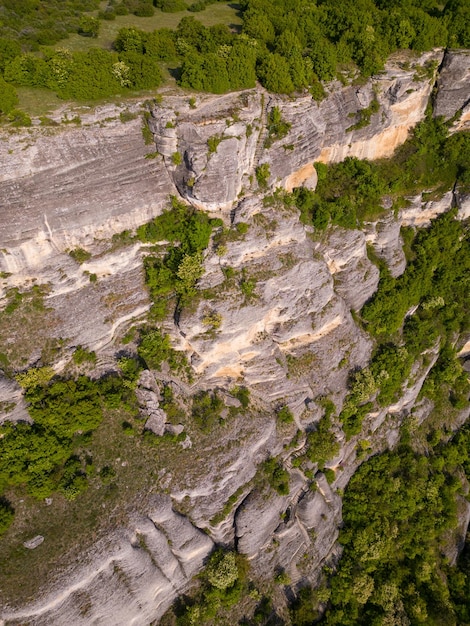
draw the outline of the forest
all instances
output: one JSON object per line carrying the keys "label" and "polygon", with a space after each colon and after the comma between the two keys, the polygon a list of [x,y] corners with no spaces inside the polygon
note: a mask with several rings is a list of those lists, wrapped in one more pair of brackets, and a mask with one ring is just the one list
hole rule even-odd
{"label": "forest", "polygon": [[[0,0],[0,111],[5,119],[18,104],[15,86],[48,88],[64,99],[85,101],[157,88],[170,75],[184,88],[215,93],[254,87],[257,81],[271,92],[288,94],[309,89],[315,99],[322,99],[323,90],[321,82],[338,78],[343,81],[356,74],[366,77],[381,71],[388,56],[398,49],[408,49],[419,52],[438,47],[470,47],[470,7],[466,0],[449,0],[445,4],[432,0],[397,0],[391,3],[381,0],[339,1],[335,0],[244,0],[238,5],[242,23],[241,28],[223,24],[205,26],[194,15],[215,3],[200,0],[188,5],[182,0],[155,0],[155,8],[150,0],[111,0],[103,11],[96,0],[30,0],[20,3],[9,0]],[[93,46],[102,23],[123,15],[132,16],[130,25],[120,28],[110,50]],[[161,28],[148,32],[139,28],[139,20],[156,12],[181,12],[181,18],[175,29]],[[67,36],[76,32],[91,43],[86,49],[75,51],[67,49]]]}

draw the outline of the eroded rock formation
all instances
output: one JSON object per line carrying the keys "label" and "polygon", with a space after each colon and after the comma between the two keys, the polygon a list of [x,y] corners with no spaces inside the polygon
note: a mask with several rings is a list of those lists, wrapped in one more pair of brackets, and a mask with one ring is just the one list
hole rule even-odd
{"label": "eroded rock formation", "polygon": [[[220,97],[201,96],[193,110],[184,96],[165,95],[162,105],[152,106],[149,124],[156,146],[145,146],[141,133],[142,119],[121,122],[118,107],[82,115],[82,127],[38,128],[2,136],[0,164],[2,296],[11,288],[47,284],[45,320],[54,315],[49,337],[65,340],[56,370],[61,371],[77,344],[98,352],[94,376],[114,368],[124,330],[150,307],[140,271],[146,245],[108,240],[114,234],[137,227],[162,211],[169,194],[179,195],[199,207],[222,216],[227,224],[248,223],[248,231],[229,241],[220,255],[211,243],[204,260],[205,273],[199,285],[213,294],[165,325],[176,348],[187,353],[196,379],[190,385],[164,372],[143,375],[139,399],[154,417],[159,410],[158,383],[164,380],[183,398],[202,389],[221,388],[226,395],[226,414],[233,410],[219,442],[174,444],[188,457],[191,471],[176,467],[161,470],[157,490],[166,495],[143,494],[145,514],[138,515],[127,525],[114,529],[89,552],[88,564],[74,567],[50,594],[44,590],[31,606],[7,608],[1,616],[10,624],[148,624],[158,619],[178,595],[187,588],[215,543],[235,544],[262,577],[279,568],[288,571],[293,585],[302,579],[317,582],[321,565],[338,555],[336,541],[342,514],[339,493],[361,462],[354,437],[348,442],[339,431],[340,452],[327,466],[338,470],[331,486],[314,465],[316,491],[309,490],[307,478],[291,462],[306,442],[301,437],[295,449],[285,448],[298,427],[304,433],[315,426],[324,411],[317,399],[327,394],[339,408],[345,396],[348,371],[368,363],[373,343],[355,323],[353,315],[376,290],[380,273],[367,256],[368,242],[397,277],[405,270],[400,225],[423,225],[455,203],[462,218],[469,217],[469,196],[455,190],[436,202],[411,199],[409,207],[356,231],[337,229],[320,240],[299,223],[297,213],[283,207],[262,205],[254,181],[257,166],[268,163],[271,186],[315,185],[314,161],[336,161],[348,156],[375,158],[388,156],[406,139],[409,129],[422,119],[434,84],[433,65],[441,65],[435,111],[449,118],[461,111],[459,125],[466,124],[468,100],[465,83],[469,65],[468,54],[432,52],[410,64],[395,59],[384,74],[361,86],[332,85],[328,97],[319,105],[306,95],[293,100],[273,97],[259,89]],[[402,416],[414,405],[424,379],[437,355],[433,351],[415,367],[399,402],[365,418],[371,437],[370,454],[395,444]],[[260,461],[279,454],[290,474],[289,495],[266,494],[255,482]],[[0,378],[0,401],[14,403],[0,418],[25,419],[26,411],[18,385]],[[268,113],[276,105],[291,126],[287,136],[266,149]],[[257,416],[249,424],[229,390],[241,382],[250,389]],[[288,404],[296,421],[283,429],[276,425],[275,410]],[[253,285],[249,293],[225,279],[227,267]],[[80,245],[93,255],[80,265],[65,252]],[[353,129],[374,100],[379,104],[368,125]],[[41,348],[39,338],[23,366],[36,364]],[[234,493],[238,497],[221,521],[216,518]],[[203,318],[217,314],[218,328],[209,328]],[[48,548],[48,536],[37,550]],[[432,74],[418,70],[428,64]],[[423,406],[423,418],[431,408]]]}

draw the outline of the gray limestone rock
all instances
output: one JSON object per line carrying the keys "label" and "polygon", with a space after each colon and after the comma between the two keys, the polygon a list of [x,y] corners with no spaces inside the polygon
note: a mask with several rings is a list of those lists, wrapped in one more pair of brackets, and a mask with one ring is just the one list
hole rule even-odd
{"label": "gray limestone rock", "polygon": [[[167,424],[154,372],[142,371],[136,392],[149,428],[158,435],[190,433],[176,452],[193,456],[183,484],[178,471],[160,468],[158,487],[172,497],[142,495],[144,512],[97,544],[80,566],[63,579],[53,595],[42,594],[34,604],[2,615],[10,623],[63,626],[95,623],[143,626],[159,619],[175,598],[187,589],[216,542],[239,547],[261,577],[270,577],[277,566],[289,572],[293,586],[302,580],[315,583],[322,564],[338,553],[337,538],[341,520],[341,500],[336,491],[344,489],[359,464],[356,438],[346,441],[336,424],[341,450],[329,465],[337,472],[332,486],[317,472],[315,493],[302,473],[289,465],[293,450],[286,447],[297,427],[303,430],[320,418],[318,396],[329,396],[339,411],[345,396],[349,371],[367,364],[374,344],[355,324],[350,309],[358,310],[377,288],[379,270],[367,259],[367,241],[397,277],[405,268],[400,225],[423,226],[455,203],[462,219],[469,216],[468,194],[458,190],[434,201],[417,197],[396,217],[389,214],[359,232],[336,229],[323,235],[301,225],[297,211],[276,202],[263,202],[254,181],[256,166],[269,164],[271,186],[316,186],[315,161],[331,162],[350,156],[373,158],[390,155],[424,114],[432,87],[428,79],[414,82],[415,68],[405,69],[392,59],[383,74],[362,86],[331,86],[328,97],[319,105],[308,95],[292,100],[256,89],[220,97],[200,95],[196,109],[189,108],[186,96],[168,94],[149,121],[160,156],[147,160],[139,120],[127,124],[103,121],[108,109],[86,118],[81,128],[65,128],[48,135],[40,127],[8,137],[0,145],[0,196],[6,205],[0,230],[0,270],[10,274],[2,283],[2,290],[34,281],[51,286],[45,301],[57,317],[53,336],[65,338],[64,357],[55,370],[65,368],[73,346],[83,345],[98,352],[94,377],[116,368],[116,342],[149,308],[140,267],[146,248],[137,243],[110,250],[104,239],[117,232],[133,228],[160,213],[170,192],[224,217],[226,224],[248,223],[247,233],[231,231],[225,247],[217,253],[210,245],[204,260],[205,274],[199,282],[200,297],[193,309],[184,308],[177,322],[169,318],[164,325],[176,349],[183,350],[193,368],[194,382],[188,385],[167,370],[156,374],[189,406],[190,395],[201,389],[220,388],[227,407],[240,405],[229,393],[235,385],[247,385],[256,418],[248,420],[229,410],[219,439],[201,438],[190,422]],[[401,420],[415,405],[423,380],[436,355],[432,353],[428,365],[416,364],[397,404],[365,417],[364,428],[371,433],[374,453],[396,443]],[[462,108],[461,123],[466,121],[464,89],[466,55],[446,52],[435,109],[449,116]],[[252,487],[258,466],[269,455],[282,455],[291,475],[289,496]],[[16,403],[5,419],[23,420],[26,413],[21,391],[14,382],[0,377],[0,406],[11,397]],[[292,127],[286,137],[266,148],[266,118],[275,105]],[[351,128],[376,96],[381,107],[365,128]],[[64,251],[80,244],[93,252],[92,258],[80,266]],[[296,424],[276,425],[275,410],[285,404],[293,410]],[[221,316],[220,327],[209,330],[203,320],[208,310]],[[442,59],[441,51],[424,54],[416,63]],[[417,417],[425,419],[432,407],[417,406]],[[226,518],[216,524],[213,517],[223,511]],[[174,152],[181,154],[181,165],[174,165]],[[171,502],[184,511],[186,515],[174,512]],[[90,285],[89,274],[96,274],[97,282]]]}
{"label": "gray limestone rock", "polygon": [[260,492],[252,492],[243,502],[237,511],[235,517],[235,524],[238,550],[252,560],[260,551],[271,543],[273,534],[281,522],[281,516],[288,507],[290,496],[281,496],[274,492],[268,494]]}
{"label": "gray limestone rock", "polygon": [[[448,119],[454,116],[457,112],[462,111],[469,102],[468,86],[470,81],[470,54],[468,50],[449,50],[445,54],[440,70],[437,82],[437,93],[434,102],[433,116],[443,116]],[[470,119],[469,112],[465,111],[464,116],[467,120]],[[465,121],[461,118],[461,122]]]}
{"label": "gray limestone rock", "polygon": [[401,238],[400,231],[401,225],[400,220],[396,219],[392,212],[390,214],[374,223],[368,224],[366,230],[366,240],[371,243],[376,254],[385,261],[392,276],[397,277],[401,275],[404,271],[406,266],[406,259],[403,250],[403,242]]}
{"label": "gray limestone rock", "polygon": [[32,550],[36,548],[44,542],[44,538],[42,535],[38,535],[26,541],[23,544],[24,547],[30,550]]}

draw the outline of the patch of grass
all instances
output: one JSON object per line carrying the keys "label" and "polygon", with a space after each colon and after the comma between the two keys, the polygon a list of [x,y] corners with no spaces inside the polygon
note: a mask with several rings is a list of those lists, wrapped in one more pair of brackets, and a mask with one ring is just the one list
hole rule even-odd
{"label": "patch of grass", "polygon": [[[156,8],[154,15],[150,17],[138,17],[132,14],[117,16],[115,20],[111,21],[104,20],[100,21],[100,31],[97,38],[83,37],[77,34],[71,34],[68,39],[59,42],[54,48],[64,48],[74,51],[86,51],[93,47],[100,47],[110,50],[119,30],[123,28],[135,27],[146,32],[151,32],[157,29],[164,28],[175,29],[183,17],[192,15],[192,13],[185,11],[173,13],[166,13]],[[208,6],[205,10],[198,13],[196,19],[206,26],[210,26],[221,23],[226,24],[233,28],[241,25],[242,21],[238,14],[238,10],[235,4],[218,2]],[[188,1],[188,6],[192,3]]]}
{"label": "patch of grass", "polygon": [[44,350],[49,341],[49,337],[57,323],[57,319],[53,311],[44,305],[44,297],[47,292],[47,286],[35,286],[32,290],[20,293],[16,290],[10,293],[7,306],[0,314],[0,352],[3,356],[0,360],[0,367],[10,374],[23,369],[29,362],[35,352],[39,350]]}
{"label": "patch of grass", "polygon": [[55,93],[45,88],[27,87],[16,87],[19,101],[18,108],[31,116],[43,116],[55,110],[64,105],[64,100],[59,99]]}
{"label": "patch of grass", "polygon": [[311,351],[297,357],[296,356],[288,354],[286,356],[287,365],[289,374],[290,377],[299,378],[303,376],[307,376],[312,370],[315,365],[317,358]]}

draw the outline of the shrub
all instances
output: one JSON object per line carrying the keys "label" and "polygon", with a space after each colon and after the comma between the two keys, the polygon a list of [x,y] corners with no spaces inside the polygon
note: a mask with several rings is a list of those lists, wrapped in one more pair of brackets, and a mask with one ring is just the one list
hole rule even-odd
{"label": "shrub", "polygon": [[241,404],[243,409],[247,409],[249,405],[250,399],[250,392],[248,388],[243,386],[238,386],[231,390],[232,395],[239,400]]}
{"label": "shrub", "polygon": [[220,550],[212,554],[206,569],[205,573],[210,584],[217,589],[225,591],[225,590],[234,585],[239,575],[238,569],[234,552],[224,552]]}
{"label": "shrub", "polygon": [[6,532],[12,523],[14,518],[14,510],[9,501],[5,497],[0,497],[0,536]]}
{"label": "shrub", "polygon": [[294,421],[294,417],[288,406],[284,406],[278,410],[277,415],[278,418],[281,423],[291,423]]}
{"label": "shrub", "polygon": [[8,119],[12,126],[19,127],[29,127],[32,125],[32,121],[29,115],[24,112],[19,110],[13,109],[8,115]]}
{"label": "shrub", "polygon": [[95,351],[90,351],[85,348],[78,346],[74,352],[73,356],[73,360],[75,364],[80,365],[86,362],[92,363],[92,364],[96,363],[97,358]]}
{"label": "shrub", "polygon": [[163,12],[169,12],[169,13],[185,11],[188,7],[184,0],[155,0],[155,6]]}
{"label": "shrub", "polygon": [[97,38],[99,33],[100,25],[100,21],[96,18],[91,16],[83,15],[80,19],[78,30],[78,34],[86,37],[90,37]]}
{"label": "shrub", "polygon": [[220,413],[223,407],[223,403],[216,391],[212,392],[206,391],[201,391],[192,398],[192,409],[191,414],[193,419],[203,432],[208,432],[217,424],[220,419]]}
{"label": "shrub", "polygon": [[18,98],[17,93],[13,86],[6,83],[2,76],[0,74],[0,114],[7,114],[11,112],[15,107],[18,103]]}
{"label": "shrub", "polygon": [[209,154],[215,153],[217,150],[218,145],[219,145],[223,138],[219,135],[214,135],[210,137],[209,137],[207,141],[207,143],[209,150]]}
{"label": "shrub", "polygon": [[267,188],[269,179],[271,174],[270,173],[270,167],[268,163],[264,163],[256,168],[256,179],[260,188],[265,189]]}
{"label": "shrub", "polygon": [[268,122],[267,126],[268,130],[268,136],[265,145],[268,149],[274,142],[279,140],[285,137],[288,133],[291,127],[290,123],[283,120],[280,109],[277,107],[273,107],[268,115]]}
{"label": "shrub", "polygon": [[138,356],[145,362],[147,369],[153,369],[160,370],[163,362],[169,358],[171,349],[169,335],[163,335],[159,329],[143,331],[141,341],[138,347]]}
{"label": "shrub", "polygon": [[172,163],[176,166],[177,166],[181,165],[182,161],[182,156],[180,152],[174,152],[171,157]]}
{"label": "shrub", "polygon": [[283,466],[281,462],[270,456],[261,466],[270,486],[280,495],[287,495],[289,492],[289,473]]}
{"label": "shrub", "polygon": [[81,264],[87,261],[92,257],[91,253],[86,250],[82,248],[79,247],[69,251],[68,253],[77,263]]}
{"label": "shrub", "polygon": [[335,435],[331,431],[331,419],[325,415],[319,422],[315,431],[309,432],[307,436],[308,448],[306,455],[313,462],[318,463],[322,468],[326,462],[336,456],[340,449],[340,445],[337,441]]}

